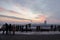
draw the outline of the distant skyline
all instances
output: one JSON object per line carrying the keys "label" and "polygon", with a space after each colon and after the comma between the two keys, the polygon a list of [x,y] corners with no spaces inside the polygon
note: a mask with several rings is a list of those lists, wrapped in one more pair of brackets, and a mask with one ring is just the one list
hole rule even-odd
{"label": "distant skyline", "polygon": [[[60,24],[60,0],[0,0],[0,22],[3,21],[5,22],[5,21],[11,22],[14,21],[14,22],[17,22],[18,21],[18,22],[22,22],[23,23],[23,22],[30,22],[30,20],[32,20],[32,22],[37,22],[38,23],[40,22],[40,23],[43,23],[46,19],[48,23],[53,23],[54,24],[56,23],[56,24]],[[1,15],[3,15],[3,17]],[[6,16],[5,18],[4,16]],[[23,21],[22,19],[24,19]],[[29,20],[27,20],[28,18]],[[14,18],[15,18],[15,19]],[[20,19],[19,19],[20,18]],[[22,18],[22,19],[21,18]],[[19,20],[18,19],[19,19]],[[25,20],[26,19],[26,20]]]}

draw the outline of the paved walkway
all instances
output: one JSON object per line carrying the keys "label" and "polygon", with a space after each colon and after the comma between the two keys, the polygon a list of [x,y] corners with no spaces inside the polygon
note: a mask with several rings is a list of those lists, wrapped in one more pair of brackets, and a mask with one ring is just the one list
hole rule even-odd
{"label": "paved walkway", "polygon": [[[56,34],[60,34],[60,32],[59,31],[55,31],[43,32],[23,32],[17,31],[19,32],[15,32],[15,34],[24,34],[31,35],[35,34],[36,35],[41,35],[39,34],[44,35]],[[0,33],[1,34],[2,34],[2,30]],[[12,33],[12,32],[11,31],[11,33]]]}

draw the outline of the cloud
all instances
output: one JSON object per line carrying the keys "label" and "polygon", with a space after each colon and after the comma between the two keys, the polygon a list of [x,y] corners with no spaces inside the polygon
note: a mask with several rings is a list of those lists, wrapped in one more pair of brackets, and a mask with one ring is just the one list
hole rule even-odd
{"label": "cloud", "polygon": [[6,10],[4,8],[0,7],[0,12]]}
{"label": "cloud", "polygon": [[0,15],[0,17],[4,17],[9,18],[20,20],[28,20],[30,19],[19,18],[11,16]]}
{"label": "cloud", "polygon": [[[51,14],[51,16],[58,17],[58,15],[60,15],[59,13],[60,13],[60,5],[59,5],[60,4],[60,0],[27,0],[28,1],[20,0],[19,2],[16,0],[18,3],[20,2],[21,5],[24,5],[25,7],[31,8],[31,10],[33,10],[35,13],[36,11],[40,13],[40,12],[42,12],[42,14],[46,14],[48,16],[48,14]],[[55,15],[56,13],[57,15]],[[52,14],[53,14],[53,15]],[[55,16],[54,15],[55,15]]]}
{"label": "cloud", "polygon": [[[31,19],[35,18],[38,14],[37,15],[35,14],[34,13],[30,8],[24,7],[17,3],[18,4],[14,4],[12,7],[12,11],[13,10],[21,14],[22,14],[23,17],[27,19]],[[29,16],[28,17],[28,15],[29,15]]]}
{"label": "cloud", "polygon": [[19,17],[21,16],[22,18],[22,14],[19,13],[12,10],[8,10],[1,7],[0,8],[0,15],[12,16]]}
{"label": "cloud", "polygon": [[[56,22],[58,22],[58,20],[60,20],[60,5],[59,4],[60,4],[60,0],[0,0],[0,5],[1,7],[5,8],[4,10],[6,9],[8,9],[10,12],[8,12],[9,14],[7,14],[7,12],[5,12],[7,15],[10,15],[10,16],[17,16],[17,17],[26,18],[26,19],[35,19],[37,17],[40,18],[40,16],[38,17],[38,15],[41,15],[41,14],[45,16],[47,16],[47,19],[45,19],[49,21],[49,20],[52,20],[53,21],[53,20],[56,20]],[[0,11],[2,11],[2,9],[0,8],[1,10]],[[16,14],[13,14],[13,13],[16,13]],[[11,15],[11,14],[13,14],[13,15]],[[14,10],[12,11],[12,10]],[[10,14],[10,13],[12,13]],[[10,10],[11,10],[11,11]],[[18,16],[19,15],[19,16]]]}
{"label": "cloud", "polygon": [[[11,10],[7,10],[1,7],[0,7],[0,17],[7,17],[8,18],[18,19],[18,20],[30,20],[30,19],[25,19],[25,18],[22,18],[22,14],[16,12]],[[4,11],[9,13],[4,13]],[[21,16],[21,17],[17,17],[17,16]],[[1,12],[2,12],[2,13]],[[3,14],[2,13],[3,13]],[[6,14],[6,15],[5,15]],[[12,16],[11,15],[12,15]]]}
{"label": "cloud", "polygon": [[19,24],[29,23],[30,21],[29,20],[19,19],[8,17],[5,16],[5,17],[0,16],[0,23],[8,23]]}
{"label": "cloud", "polygon": [[[35,14],[35,12],[31,10],[29,7],[26,7],[26,6],[22,6],[22,4],[19,4],[19,3],[15,3],[15,1],[12,3],[9,1],[9,3],[7,3],[5,2],[3,3],[4,6],[5,4],[9,4],[9,9],[8,6],[6,5],[7,7],[5,7],[6,9],[15,11],[15,12],[19,12],[17,14],[22,14],[22,15],[20,15],[19,17],[22,17],[27,19],[35,19],[35,17],[37,17],[39,14]],[[11,16],[10,12],[9,14],[6,13],[4,13]],[[26,2],[28,4],[29,2],[28,3]],[[4,3],[6,3],[4,4]],[[30,1],[30,0],[29,0]],[[32,3],[33,3],[33,2]],[[13,13],[12,14],[13,14]],[[13,15],[12,16],[13,16]]]}

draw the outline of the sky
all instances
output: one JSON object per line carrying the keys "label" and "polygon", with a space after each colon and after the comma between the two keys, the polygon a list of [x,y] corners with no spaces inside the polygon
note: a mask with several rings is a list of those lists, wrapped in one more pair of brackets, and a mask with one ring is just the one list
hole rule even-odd
{"label": "sky", "polygon": [[16,21],[21,22],[31,22],[32,19],[32,22],[38,22],[36,23],[40,22],[38,23],[43,23],[46,19],[48,23],[51,23],[55,24],[53,23],[59,24],[60,22],[60,0],[0,0],[0,22],[3,21],[13,22],[11,21],[18,22]]}

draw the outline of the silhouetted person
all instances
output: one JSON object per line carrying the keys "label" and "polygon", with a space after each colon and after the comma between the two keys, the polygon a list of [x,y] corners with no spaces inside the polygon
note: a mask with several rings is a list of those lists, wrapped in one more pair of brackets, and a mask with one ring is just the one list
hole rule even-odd
{"label": "silhouetted person", "polygon": [[19,31],[19,25],[16,25],[16,31]]}
{"label": "silhouetted person", "polygon": [[21,31],[21,26],[19,24],[19,31]]}
{"label": "silhouetted person", "polygon": [[8,25],[9,24],[5,23],[6,30],[6,34],[8,34],[8,29],[9,31]]}
{"label": "silhouetted person", "polygon": [[1,29],[3,31],[2,34],[4,34],[6,28],[4,24]]}
{"label": "silhouetted person", "polygon": [[53,31],[53,25],[51,25],[51,31]]}
{"label": "silhouetted person", "polygon": [[24,26],[27,27],[25,29],[27,33],[28,30],[28,25]]}
{"label": "silhouetted person", "polygon": [[21,25],[21,32],[23,32],[24,31],[23,27],[25,26]]}
{"label": "silhouetted person", "polygon": [[15,35],[16,28],[15,25],[12,25],[13,35]]}
{"label": "silhouetted person", "polygon": [[12,26],[10,23],[8,27],[9,28],[9,32],[11,35]]}
{"label": "silhouetted person", "polygon": [[38,28],[37,27],[36,25],[36,32]]}
{"label": "silhouetted person", "polygon": [[54,27],[54,31],[56,31],[56,24]]}
{"label": "silhouetted person", "polygon": [[37,26],[36,29],[36,31],[40,31],[40,26]]}
{"label": "silhouetted person", "polygon": [[58,31],[60,31],[60,25],[58,25]]}
{"label": "silhouetted person", "polygon": [[31,24],[28,24],[29,30],[29,31],[33,31],[31,29]]}
{"label": "silhouetted person", "polygon": [[21,27],[22,29],[21,25],[19,26],[20,32],[22,30]]}

